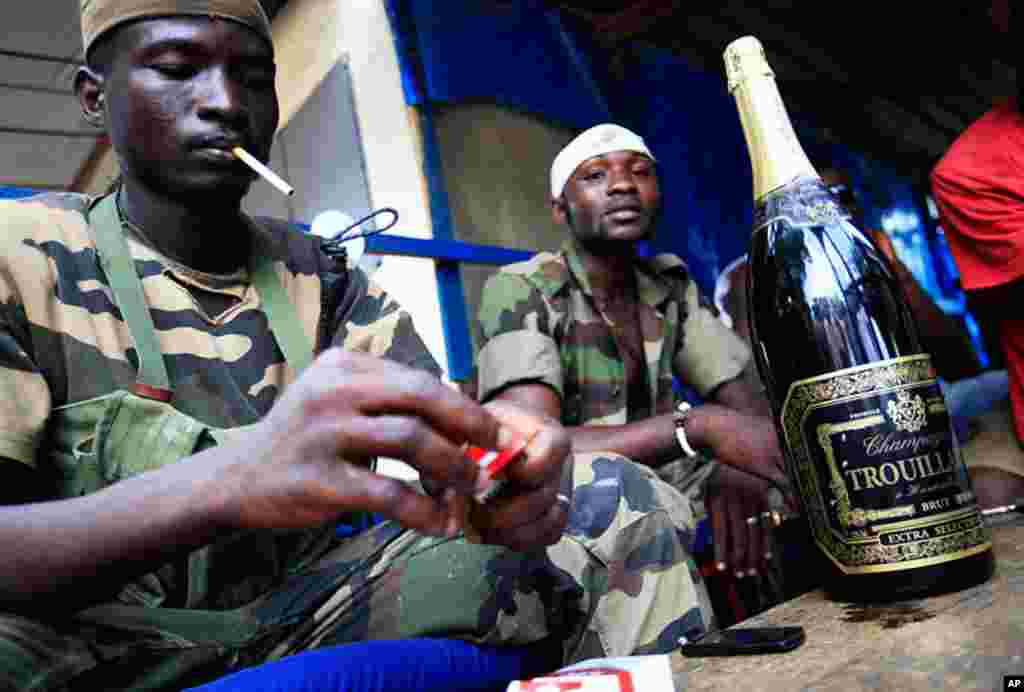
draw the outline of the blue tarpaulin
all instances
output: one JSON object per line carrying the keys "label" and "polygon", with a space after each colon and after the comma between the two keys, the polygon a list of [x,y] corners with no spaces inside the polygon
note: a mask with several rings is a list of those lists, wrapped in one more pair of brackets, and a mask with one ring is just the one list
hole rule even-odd
{"label": "blue tarpaulin", "polygon": [[644,137],[657,160],[663,203],[663,214],[653,246],[655,250],[674,252],[686,260],[702,289],[710,294],[719,271],[731,260],[746,252],[749,242],[752,213],[752,179],[749,160],[734,102],[727,90],[724,77],[693,69],[680,59],[654,49],[638,49],[616,96],[625,123]]}
{"label": "blue tarpaulin", "polygon": [[587,53],[580,45],[581,34],[573,31],[559,12],[548,8],[539,0],[496,3],[468,3],[461,0],[388,0],[388,8],[400,53],[407,57],[414,51],[421,63],[422,75],[407,60],[403,62],[403,82],[407,102],[415,106],[427,102],[453,103],[484,100],[540,115],[569,127],[583,128],[609,119],[610,115]]}
{"label": "blue tarpaulin", "polygon": [[0,199],[14,199],[21,198],[37,194],[41,191],[29,188],[6,186],[0,186]]}

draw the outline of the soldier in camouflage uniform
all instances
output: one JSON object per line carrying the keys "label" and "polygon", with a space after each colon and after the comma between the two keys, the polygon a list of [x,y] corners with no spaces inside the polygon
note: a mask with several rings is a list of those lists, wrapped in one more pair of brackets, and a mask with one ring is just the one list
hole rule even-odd
{"label": "soldier in camouflage uniform", "polygon": [[[82,0],[87,62],[75,81],[85,118],[108,129],[124,176],[117,192],[98,199],[74,194],[48,194],[0,205],[0,387],[0,587],[0,688],[15,690],[178,690],[254,664],[331,643],[430,636],[509,645],[551,641],[564,659],[670,650],[679,635],[705,629],[710,609],[688,597],[692,570],[678,526],[690,523],[671,490],[613,454],[584,455],[567,465],[568,437],[558,423],[505,403],[484,408],[443,384],[408,315],[363,274],[332,262],[315,239],[271,220],[246,218],[239,206],[253,176],[227,153],[237,143],[266,161],[278,117],[269,23],[256,0]],[[463,511],[478,486],[477,468],[461,455],[464,442],[495,448],[512,434],[529,437],[525,459],[509,467],[506,489],[489,504]],[[403,458],[435,489],[431,495],[369,470],[376,455]],[[358,525],[365,511],[394,519],[348,539],[338,539],[337,521]],[[460,533],[468,520],[482,542],[467,542]]]}
{"label": "soldier in camouflage uniform", "polygon": [[[718,320],[716,309],[702,295],[681,259],[665,253],[648,260],[637,257],[635,242],[650,238],[661,201],[654,159],[641,138],[624,128],[606,123],[583,132],[556,157],[551,170],[552,207],[556,223],[568,225],[571,235],[558,253],[540,252],[528,261],[505,266],[486,283],[478,315],[483,342],[477,363],[477,395],[482,401],[511,400],[557,418],[570,429],[575,451],[611,450],[657,470],[660,476],[696,500],[706,497],[719,557],[718,570],[731,567],[741,577],[757,573],[771,557],[761,516],[767,511],[768,483],[785,484],[776,437],[764,398],[739,377],[751,358],[747,346]],[[684,413],[679,411],[673,375],[710,402]],[[693,447],[702,448],[727,465],[709,463]]]}

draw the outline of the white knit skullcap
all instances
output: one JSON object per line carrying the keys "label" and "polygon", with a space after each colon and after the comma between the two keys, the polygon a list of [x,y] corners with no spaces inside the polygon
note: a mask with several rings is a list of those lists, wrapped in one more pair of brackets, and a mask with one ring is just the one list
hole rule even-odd
{"label": "white knit skullcap", "polygon": [[551,193],[554,198],[560,197],[567,182],[578,167],[588,159],[616,151],[632,151],[641,153],[655,160],[642,138],[628,129],[615,124],[605,123],[590,128],[579,135],[563,148],[555,158],[552,164],[550,174]]}

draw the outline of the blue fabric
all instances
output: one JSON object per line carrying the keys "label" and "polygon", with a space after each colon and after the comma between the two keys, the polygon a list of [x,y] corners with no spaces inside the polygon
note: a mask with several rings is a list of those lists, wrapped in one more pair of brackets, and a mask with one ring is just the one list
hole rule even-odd
{"label": "blue fabric", "polygon": [[938,381],[943,393],[957,441],[962,445],[968,442],[970,421],[987,413],[1009,397],[1008,374],[1006,370],[994,370],[983,372],[976,376],[951,382],[940,379]]}
{"label": "blue fabric", "polygon": [[534,677],[548,672],[558,664],[551,660],[551,646],[544,643],[521,647],[480,646],[458,640],[440,639],[415,639],[400,641],[370,641],[319,649],[241,671],[211,683],[192,689],[196,692],[332,692],[440,692],[502,689],[512,680]]}
{"label": "blue fabric", "polygon": [[697,524],[693,544],[690,549],[691,555],[701,555],[710,550],[713,544],[713,538],[711,530],[710,521],[703,517]]}
{"label": "blue fabric", "polygon": [[37,194],[42,191],[29,188],[6,186],[0,186],[0,199],[14,199],[21,198]]}
{"label": "blue fabric", "polygon": [[383,522],[386,519],[381,515],[375,514],[359,513],[351,523],[343,523],[339,522],[335,527],[335,535],[340,538],[348,538],[364,532],[371,527]]}
{"label": "blue fabric", "polygon": [[581,129],[611,119],[594,67],[594,59],[581,32],[574,32],[559,11],[548,8],[541,0],[524,0],[508,3],[468,3],[463,0],[388,0],[388,11],[400,57],[406,101],[413,105],[429,102],[457,103],[481,99],[537,114],[553,121]]}

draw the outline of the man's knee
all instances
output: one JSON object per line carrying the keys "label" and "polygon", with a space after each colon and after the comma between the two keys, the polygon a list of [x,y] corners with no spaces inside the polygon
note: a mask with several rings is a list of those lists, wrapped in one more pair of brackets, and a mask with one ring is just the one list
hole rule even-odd
{"label": "man's knee", "polygon": [[587,603],[593,615],[579,643],[569,642],[566,651],[571,659],[595,650],[612,655],[669,650],[679,636],[703,630],[713,621],[710,605],[689,551],[695,529],[688,501],[676,490],[662,481],[650,470],[616,454],[598,453],[574,456],[574,498],[569,523],[564,539],[548,551],[555,563],[579,582],[587,592]]}
{"label": "man's knee", "polygon": [[464,540],[434,542],[429,548],[419,551],[400,567],[402,585],[399,598],[403,601],[400,629],[404,637],[444,634],[460,634],[479,641],[500,641],[504,643],[529,643],[545,638],[548,634],[541,592],[549,588],[549,564],[543,554],[518,553],[502,547],[469,543]]}
{"label": "man's knee", "polygon": [[599,540],[613,530],[621,531],[637,523],[647,526],[648,531],[674,533],[673,541],[681,541],[685,547],[691,545],[696,524],[689,501],[678,491],[659,479],[651,469],[635,463],[622,455],[601,452],[574,455],[574,489],[573,502],[566,534],[592,541]]}
{"label": "man's knee", "polygon": [[354,591],[345,601],[360,604],[339,620],[337,631],[326,643],[338,643],[360,639],[400,639],[420,637],[458,637],[481,643],[528,644],[547,638],[558,625],[563,611],[581,598],[575,582],[555,567],[544,551],[518,552],[499,546],[470,543],[462,539],[453,540],[434,538],[407,532],[374,565],[362,584],[343,587]]}

